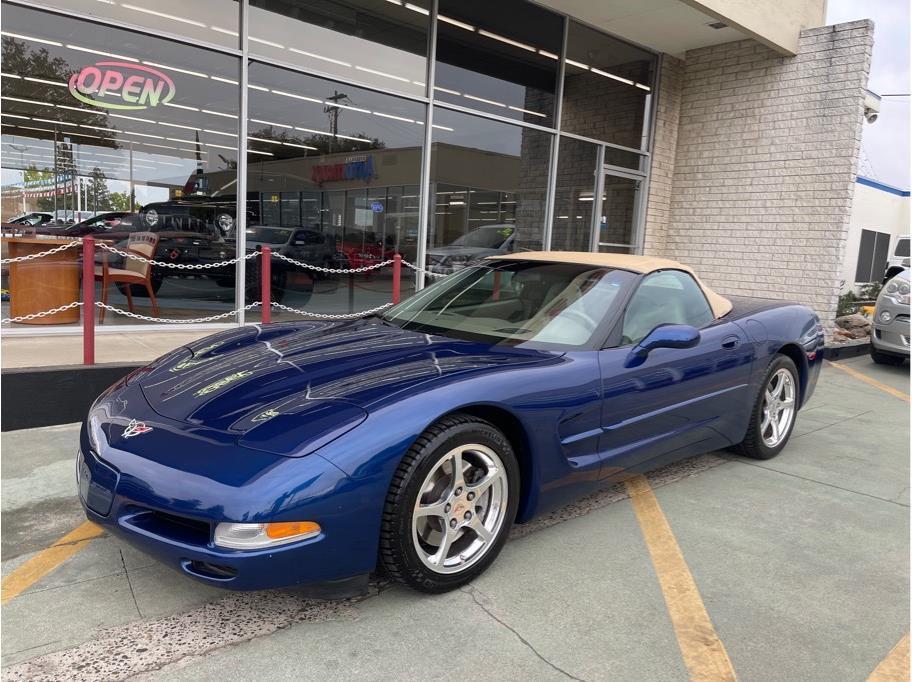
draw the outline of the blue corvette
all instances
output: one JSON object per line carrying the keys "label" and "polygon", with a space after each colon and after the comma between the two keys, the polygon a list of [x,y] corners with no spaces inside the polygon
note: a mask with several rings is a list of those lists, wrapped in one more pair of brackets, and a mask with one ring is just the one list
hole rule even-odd
{"label": "blue corvette", "polygon": [[464,585],[494,562],[512,526],[613,481],[701,452],[730,447],[761,460],[775,456],[787,444],[798,411],[812,394],[822,362],[823,332],[815,313],[804,306],[767,300],[722,298],[702,285],[689,268],[668,260],[624,255],[552,252],[496,256],[441,280],[379,316],[346,322],[308,321],[245,327],[221,333],[179,349],[130,374],[97,399],[82,430],[76,477],[87,517],[189,576],[213,585],[245,590],[362,579],[378,568],[415,589],[438,593]]}

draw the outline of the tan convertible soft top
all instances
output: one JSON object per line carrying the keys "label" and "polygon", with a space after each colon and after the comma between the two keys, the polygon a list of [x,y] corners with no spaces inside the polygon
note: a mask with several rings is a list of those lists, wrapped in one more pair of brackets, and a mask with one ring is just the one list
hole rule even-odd
{"label": "tan convertible soft top", "polygon": [[682,270],[692,275],[707,297],[715,317],[719,319],[731,311],[732,305],[729,300],[713,291],[703,284],[693,270],[687,266],[672,260],[648,256],[641,256],[624,254],[560,251],[543,251],[539,252],[523,252],[491,256],[488,260],[496,260],[500,259],[530,261],[571,263],[627,270],[644,274],[659,270]]}

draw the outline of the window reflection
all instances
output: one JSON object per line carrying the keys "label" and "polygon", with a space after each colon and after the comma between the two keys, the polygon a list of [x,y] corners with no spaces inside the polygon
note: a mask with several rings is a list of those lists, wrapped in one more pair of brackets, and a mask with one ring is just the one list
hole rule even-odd
{"label": "window reflection", "polygon": [[46,5],[104,19],[117,21],[191,38],[207,43],[233,48],[239,48],[238,25],[238,0],[195,0],[188,2],[181,0],[46,0]]}
{"label": "window reflection", "polygon": [[427,266],[433,272],[450,273],[486,256],[516,251],[541,250],[548,164],[553,135],[531,129],[437,108],[434,113],[435,125],[432,150],[432,188],[434,203],[430,212]]}
{"label": "window reflection", "polygon": [[292,0],[252,0],[249,9],[250,33],[248,40],[250,53],[349,80],[353,80],[388,90],[415,95],[425,95],[427,37],[430,5],[428,0],[401,1],[397,0],[322,0],[305,2]]}
{"label": "window reflection", "polygon": [[497,3],[459,0],[440,0],[439,7],[434,98],[439,100],[544,126],[553,125],[554,96],[563,28],[562,18],[534,5],[518,0],[501,0]]}
{"label": "window reflection", "polygon": [[618,176],[606,175],[604,179],[598,237],[599,252],[631,252],[634,248],[632,243],[636,223],[637,201],[642,181]]}
{"label": "window reflection", "polygon": [[[4,223],[20,213],[45,212],[52,217],[36,229],[39,236],[72,238],[91,235],[122,250],[132,250],[138,232],[152,235],[137,249],[153,248],[155,260],[186,264],[208,263],[234,257],[234,245],[228,238],[236,220],[237,106],[238,60],[177,43],[11,5],[4,5],[2,103],[2,218]],[[234,309],[234,268],[188,271],[155,267],[141,273],[143,281],[134,286],[103,276],[105,253],[98,251],[98,299],[117,307],[149,315],[156,300],[162,317],[194,317]],[[53,287],[45,278],[15,277],[3,286],[23,300],[29,289]],[[127,269],[130,262],[108,253],[108,271]],[[138,323],[134,319],[108,313],[105,324]],[[70,291],[64,304],[78,298],[79,291]]]}
{"label": "window reflection", "polygon": [[[275,248],[286,256],[313,265],[342,269],[369,267],[391,258],[396,252],[413,261],[417,250],[421,148],[424,135],[425,105],[415,102],[255,62],[250,66],[248,173],[248,205],[251,218],[248,239],[262,228],[290,228],[289,238]],[[320,273],[276,261],[273,297],[287,305],[301,309],[338,313],[371,308],[388,302],[392,290],[391,267],[350,277]],[[411,281],[406,274],[403,285]]]}
{"label": "window reflection", "polygon": [[562,136],[559,147],[556,184],[555,209],[552,232],[552,250],[589,251],[591,247],[592,235],[593,200],[597,175],[598,145]]}
{"label": "window reflection", "polygon": [[[650,105],[655,58],[651,53],[572,21],[569,26],[561,121],[561,130],[637,149],[645,149],[648,143],[647,134],[648,109]],[[627,158],[621,158],[614,164],[626,167],[634,167]]]}

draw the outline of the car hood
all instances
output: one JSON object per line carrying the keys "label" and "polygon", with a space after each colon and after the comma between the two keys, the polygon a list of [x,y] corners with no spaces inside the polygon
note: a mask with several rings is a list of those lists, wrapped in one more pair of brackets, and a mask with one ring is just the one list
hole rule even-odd
{"label": "car hood", "polygon": [[204,339],[153,364],[136,380],[153,411],[169,419],[237,435],[240,444],[281,454],[305,454],[356,426],[365,419],[373,403],[434,383],[554,358],[553,352],[501,347],[408,331],[374,318],[342,322],[296,322],[247,327]]}

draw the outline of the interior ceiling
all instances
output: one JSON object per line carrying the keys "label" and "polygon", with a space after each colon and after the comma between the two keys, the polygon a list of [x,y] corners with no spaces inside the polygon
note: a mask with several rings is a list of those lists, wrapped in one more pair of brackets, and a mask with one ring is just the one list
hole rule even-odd
{"label": "interior ceiling", "polygon": [[708,24],[715,22],[714,18],[690,7],[680,0],[538,0],[540,4],[550,7],[610,33],[658,51],[681,57],[687,50],[744,39],[748,36],[730,27],[719,29],[711,28]]}

